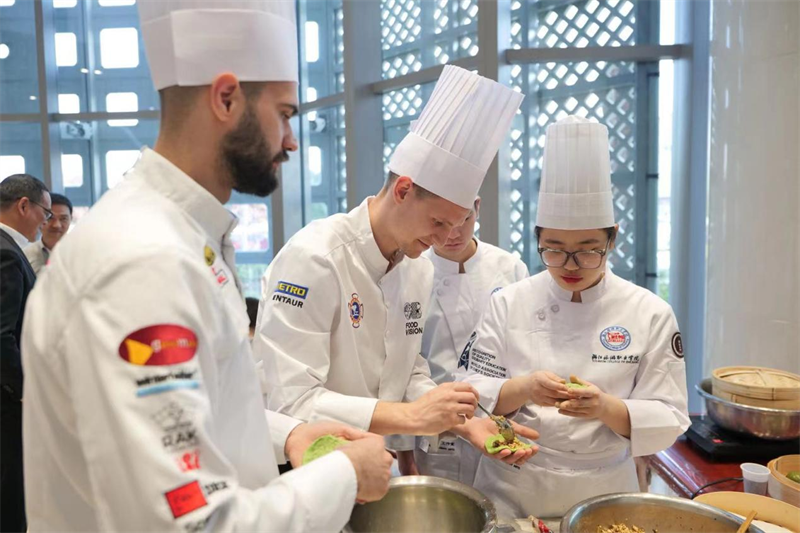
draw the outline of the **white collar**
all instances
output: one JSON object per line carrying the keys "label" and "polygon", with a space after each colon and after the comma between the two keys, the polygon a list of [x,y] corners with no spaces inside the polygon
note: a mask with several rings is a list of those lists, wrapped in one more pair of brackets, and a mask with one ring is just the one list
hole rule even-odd
{"label": "white collar", "polygon": [[[357,234],[356,245],[362,256],[369,270],[372,277],[376,282],[386,275],[389,266],[389,262],[382,254],[375,239],[369,216],[369,201],[376,197],[370,196],[347,215],[353,217],[355,230]],[[402,261],[402,256],[398,261]]]}
{"label": "white collar", "polygon": [[[429,257],[436,271],[447,275],[452,274],[458,274],[460,271],[460,263],[445,258],[438,255],[432,247],[429,256]],[[464,262],[464,269],[466,273],[470,273],[473,268],[478,262],[486,247],[481,245],[481,241],[477,237],[473,237],[477,245],[476,251],[468,260]]]}
{"label": "white collar", "polygon": [[18,246],[22,249],[31,244],[25,236],[15,229],[5,224],[0,223],[0,228],[1,228],[8,233]]}
{"label": "white collar", "polygon": [[221,243],[226,235],[230,234],[239,222],[236,216],[226,209],[224,205],[208,191],[164,157],[151,149],[144,147],[141,152],[140,158],[133,170],[146,184],[173,202],[198,223],[213,241]]}

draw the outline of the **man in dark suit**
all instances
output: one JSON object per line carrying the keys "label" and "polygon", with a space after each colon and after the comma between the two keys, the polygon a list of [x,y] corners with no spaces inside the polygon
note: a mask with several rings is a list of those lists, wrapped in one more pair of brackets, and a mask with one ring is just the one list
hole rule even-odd
{"label": "man in dark suit", "polygon": [[20,343],[23,316],[28,295],[34,284],[36,277],[22,249],[30,242],[36,240],[39,229],[52,216],[50,192],[41,181],[27,174],[16,174],[0,182],[0,531],[23,532],[27,530],[24,503],[22,448],[22,393],[23,375],[21,366]]}

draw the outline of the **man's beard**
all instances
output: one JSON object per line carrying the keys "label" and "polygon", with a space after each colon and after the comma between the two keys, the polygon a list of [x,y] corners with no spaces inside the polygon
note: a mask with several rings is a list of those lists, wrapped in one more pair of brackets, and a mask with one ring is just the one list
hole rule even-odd
{"label": "man's beard", "polygon": [[276,171],[278,167],[273,163],[281,163],[289,159],[286,151],[281,151],[277,156],[271,157],[272,150],[262,132],[253,107],[249,104],[237,127],[225,136],[222,143],[222,159],[232,179],[233,189],[241,193],[264,197],[269,195],[277,189],[279,183]]}

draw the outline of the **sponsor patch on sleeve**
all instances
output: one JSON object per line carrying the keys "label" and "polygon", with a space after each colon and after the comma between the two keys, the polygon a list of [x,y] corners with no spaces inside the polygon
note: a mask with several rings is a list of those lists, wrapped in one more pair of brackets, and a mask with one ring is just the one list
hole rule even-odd
{"label": "sponsor patch on sleeve", "polygon": [[684,358],[684,350],[682,341],[682,337],[680,332],[676,332],[672,338],[671,344],[673,352],[678,358]]}
{"label": "sponsor patch on sleeve", "polygon": [[160,366],[173,365],[190,361],[195,355],[198,344],[197,337],[193,331],[182,326],[169,324],[160,324],[146,327],[138,330],[126,336],[119,346],[118,351],[120,357],[127,362],[139,366]]}
{"label": "sponsor patch on sleeve", "polygon": [[279,281],[275,290],[276,294],[277,293],[285,294],[289,296],[305,300],[308,294],[309,288],[298,285],[283,281]]}
{"label": "sponsor patch on sleeve", "polygon": [[168,503],[174,518],[178,518],[207,505],[203,491],[198,481],[194,481],[165,493],[165,497]]}

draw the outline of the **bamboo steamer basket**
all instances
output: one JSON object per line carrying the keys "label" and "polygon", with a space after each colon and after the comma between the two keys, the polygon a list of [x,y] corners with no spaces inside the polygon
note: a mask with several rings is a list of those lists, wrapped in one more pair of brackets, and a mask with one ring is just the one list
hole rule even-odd
{"label": "bamboo steamer basket", "polygon": [[768,485],[769,495],[774,498],[783,501],[792,505],[800,507],[800,484],[793,482],[786,477],[786,474],[791,471],[800,471],[800,455],[787,455],[775,459],[771,461],[767,465],[770,471],[770,477],[768,481]]}
{"label": "bamboo steamer basket", "polygon": [[800,376],[786,371],[762,367],[746,366],[719,367],[712,373],[712,394],[719,398],[739,404],[777,409],[800,410]]}

